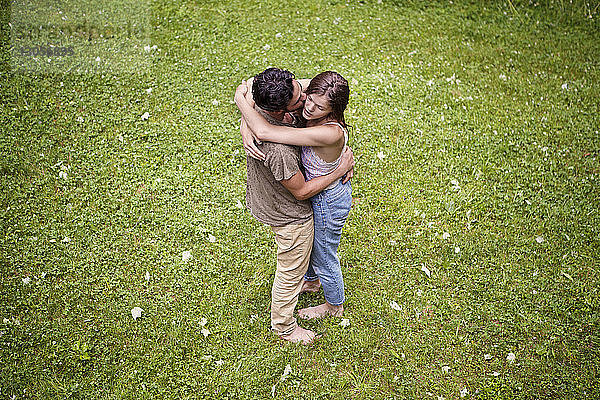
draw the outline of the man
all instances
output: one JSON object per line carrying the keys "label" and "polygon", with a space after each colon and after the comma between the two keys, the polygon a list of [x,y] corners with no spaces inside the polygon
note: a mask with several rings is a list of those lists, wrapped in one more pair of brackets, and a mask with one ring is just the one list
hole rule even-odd
{"label": "man", "polygon": [[[300,151],[299,147],[269,142],[257,143],[242,118],[241,131],[247,156],[247,179],[246,206],[257,220],[270,226],[275,234],[275,240],[277,244],[277,266],[272,291],[271,314],[271,326],[274,332],[282,338],[291,342],[309,344],[315,339],[315,333],[299,326],[293,314],[303,283],[303,278],[308,268],[313,243],[314,231],[311,203],[307,200],[347,174],[346,180],[351,178],[354,161],[351,149],[346,148],[338,168],[330,174],[306,182],[301,170]],[[269,68],[256,76],[248,85],[252,87],[252,91],[248,90],[248,98],[255,101],[255,107],[271,124],[292,126],[301,124],[301,120],[294,111],[301,111],[306,97],[301,88],[308,85],[309,80],[296,80],[291,72],[275,68]]]}

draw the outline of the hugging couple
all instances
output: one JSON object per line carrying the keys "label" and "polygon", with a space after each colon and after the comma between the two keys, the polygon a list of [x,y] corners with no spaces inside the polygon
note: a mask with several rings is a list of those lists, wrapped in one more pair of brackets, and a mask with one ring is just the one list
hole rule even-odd
{"label": "hugging couple", "polygon": [[323,72],[311,79],[296,79],[291,72],[276,68],[269,68],[238,87],[235,94],[235,101],[242,115],[241,134],[247,156],[247,180],[246,205],[256,219],[272,228],[277,246],[277,267],[272,289],[271,326],[276,335],[291,342],[309,344],[315,339],[315,333],[299,326],[293,314],[300,292],[317,292],[323,287],[325,303],[297,311],[301,319],[308,319],[343,315],[344,283],[337,251],[343,226],[349,213],[352,201],[350,179],[353,175],[354,157],[348,145],[348,133],[343,114],[349,99],[349,84],[340,74],[330,71]]}

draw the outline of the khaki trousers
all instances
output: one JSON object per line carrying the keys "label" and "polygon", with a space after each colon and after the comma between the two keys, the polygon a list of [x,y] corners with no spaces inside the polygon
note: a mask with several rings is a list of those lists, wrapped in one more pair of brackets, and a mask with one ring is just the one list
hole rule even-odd
{"label": "khaki trousers", "polygon": [[279,227],[271,227],[275,235],[275,240],[277,244],[277,267],[272,289],[271,316],[271,327],[276,335],[288,335],[297,327],[297,322],[293,314],[303,282],[303,278],[308,268],[313,244],[314,231],[313,218],[306,222],[301,224],[287,225]]}

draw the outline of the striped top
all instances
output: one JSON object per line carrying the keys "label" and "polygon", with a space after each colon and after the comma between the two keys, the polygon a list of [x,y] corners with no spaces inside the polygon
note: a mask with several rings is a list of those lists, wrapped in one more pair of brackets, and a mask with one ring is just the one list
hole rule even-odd
{"label": "striped top", "polygon": [[[319,157],[311,146],[302,146],[301,159],[305,169],[306,181],[313,179],[320,176],[326,175],[334,171],[340,163],[341,155],[335,160],[331,162],[326,162]],[[328,122],[323,125],[329,125],[334,124],[339,126],[344,131],[345,145],[348,143],[348,134],[346,129],[340,124],[336,122]],[[338,182],[336,181],[325,189],[333,188]]]}

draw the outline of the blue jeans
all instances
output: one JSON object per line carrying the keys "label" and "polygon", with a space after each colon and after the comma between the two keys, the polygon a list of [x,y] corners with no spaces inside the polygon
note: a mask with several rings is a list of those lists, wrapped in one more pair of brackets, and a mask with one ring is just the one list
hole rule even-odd
{"label": "blue jeans", "polygon": [[324,291],[325,300],[332,305],[340,305],[344,303],[344,285],[340,262],[337,253],[343,226],[350,211],[352,200],[352,191],[350,181],[343,185],[340,180],[335,187],[325,190],[311,198],[314,221],[314,240],[310,263],[304,279],[308,281],[320,280]]}

